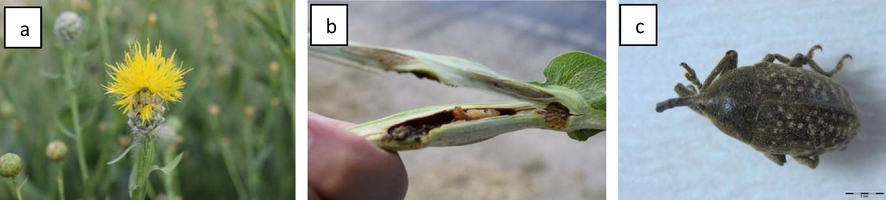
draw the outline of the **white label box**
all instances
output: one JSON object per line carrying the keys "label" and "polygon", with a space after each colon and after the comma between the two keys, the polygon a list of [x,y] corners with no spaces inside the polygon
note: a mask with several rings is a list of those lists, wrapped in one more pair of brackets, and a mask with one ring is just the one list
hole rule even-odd
{"label": "white label box", "polygon": [[4,48],[42,48],[42,6],[4,6]]}
{"label": "white label box", "polygon": [[309,31],[311,32],[310,43],[311,46],[348,46],[348,17],[347,13],[348,9],[348,4],[310,4],[310,27]]}
{"label": "white label box", "polygon": [[619,46],[657,46],[658,37],[657,34],[658,29],[657,24],[657,4],[619,4]]}

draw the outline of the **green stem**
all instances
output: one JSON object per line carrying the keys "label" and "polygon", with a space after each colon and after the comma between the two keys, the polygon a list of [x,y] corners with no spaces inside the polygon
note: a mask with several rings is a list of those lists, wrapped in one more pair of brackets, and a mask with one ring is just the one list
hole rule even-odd
{"label": "green stem", "polygon": [[61,165],[60,164],[57,168],[57,174],[56,181],[58,185],[59,199],[61,200],[65,200],[64,186],[63,177],[63,170]]}
{"label": "green stem", "polygon": [[247,122],[247,125],[243,129],[244,145],[246,156],[245,154],[247,174],[247,180],[248,188],[253,197],[257,194],[258,187],[259,181],[253,160],[254,160],[253,137],[251,129],[252,129],[252,122]]}
{"label": "green stem", "polygon": [[[68,91],[71,94],[69,104],[71,111],[75,135],[76,137],[77,159],[81,174],[83,183],[85,186],[89,186],[88,179],[90,177],[88,171],[86,161],[81,127],[79,117],[78,96],[77,98],[76,87],[73,78],[73,73],[71,67],[73,60],[70,49],[62,49],[62,68],[64,72],[64,77]],[[86,199],[90,199],[91,188],[87,188],[86,195]]]}
{"label": "green stem", "polygon": [[242,179],[237,172],[236,166],[233,162],[231,157],[231,153],[227,146],[222,142],[222,138],[218,137],[219,128],[217,122],[218,118],[215,116],[211,116],[210,123],[211,129],[218,142],[221,152],[225,166],[232,181],[235,187],[237,193],[241,200],[247,200],[249,195],[244,186]]}
{"label": "green stem", "polygon": [[276,6],[276,13],[278,18],[278,22],[280,27],[280,29],[283,33],[283,35],[288,35],[289,30],[287,27],[286,19],[284,16],[283,9],[281,4],[279,0],[278,0],[274,2]]}
{"label": "green stem", "polygon": [[102,59],[105,63],[110,62],[110,51],[106,21],[107,10],[106,1],[108,0],[98,0],[98,13],[97,22],[99,27],[100,41]]}
{"label": "green stem", "polygon": [[[164,184],[166,196],[166,199],[175,199],[175,192],[173,182],[177,173],[173,171],[165,175]],[[172,148],[168,148],[165,150],[164,159],[164,163],[168,164],[175,157],[174,152]]]}
{"label": "green stem", "polygon": [[[231,157],[231,153],[227,146],[222,146],[221,150],[222,152],[222,156],[225,162],[226,167],[234,185],[237,192],[241,200],[245,200],[249,199],[248,197],[248,193],[244,187],[242,182],[243,182],[241,177],[237,172],[235,166]],[[223,145],[221,141],[219,141],[219,145]]]}
{"label": "green stem", "polygon": [[147,135],[143,140],[143,144],[141,144],[141,149],[138,153],[137,160],[134,167],[136,167],[136,192],[131,196],[131,200],[144,200],[146,195],[147,189],[147,184],[151,166],[153,162],[154,158],[154,149],[155,149],[153,140]]}
{"label": "green stem", "polygon": [[18,200],[22,200],[20,189],[17,185],[15,179],[15,177],[11,177],[12,190],[13,194],[16,198]]}

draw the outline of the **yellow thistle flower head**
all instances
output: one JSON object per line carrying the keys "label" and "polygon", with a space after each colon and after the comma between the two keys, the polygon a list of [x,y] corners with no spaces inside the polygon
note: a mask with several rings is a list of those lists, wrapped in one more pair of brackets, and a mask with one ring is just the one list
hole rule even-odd
{"label": "yellow thistle flower head", "polygon": [[114,105],[119,105],[125,114],[132,112],[143,121],[148,120],[154,112],[161,108],[161,104],[167,101],[178,102],[182,97],[181,89],[185,84],[183,77],[190,69],[186,70],[172,62],[176,52],[169,58],[162,57],[162,43],[156,47],[154,52],[151,52],[149,42],[145,53],[143,54],[139,43],[135,43],[126,55],[125,63],[116,63],[116,65],[105,64],[112,70],[108,72],[112,80],[109,86],[104,86],[106,90],[106,94],[114,94],[118,99]]}

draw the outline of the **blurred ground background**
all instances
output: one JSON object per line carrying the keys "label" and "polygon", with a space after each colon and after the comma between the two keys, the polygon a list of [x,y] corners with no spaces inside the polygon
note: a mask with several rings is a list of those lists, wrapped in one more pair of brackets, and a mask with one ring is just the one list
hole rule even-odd
{"label": "blurred ground background", "polygon": [[[149,199],[170,199],[160,195],[172,193],[184,199],[294,199],[294,126],[293,122],[294,82],[294,55],[291,49],[293,6],[292,0],[192,0],[182,1],[160,0],[136,1],[110,0],[0,0],[0,5],[43,5],[42,31],[43,49],[0,49],[0,138],[0,153],[12,152],[20,155],[24,163],[24,169],[18,180],[28,177],[27,184],[23,187],[24,199],[57,199],[55,180],[56,168],[64,169],[66,199],[128,199],[127,188],[131,163],[130,158],[111,166],[104,163],[120,154],[129,142],[125,117],[101,87],[109,82],[106,63],[124,62],[124,54],[135,41],[141,42],[143,49],[150,40],[152,49],[162,41],[164,58],[176,51],[175,63],[193,71],[185,75],[184,99],[177,103],[170,103],[165,115],[168,121],[178,121],[181,125],[171,130],[174,142],[166,147],[158,147],[157,164],[183,151],[185,156],[171,178],[153,173]],[[74,45],[73,75],[77,86],[73,92],[68,91],[60,65],[62,48],[53,33],[54,20],[63,11],[72,11],[81,16],[83,32]],[[84,153],[89,176],[86,182],[80,171],[74,139],[62,133],[73,128],[70,103],[71,95],[77,95],[83,133]],[[44,151],[50,140],[62,140],[70,151],[63,163],[52,163],[47,160]],[[13,199],[7,185],[8,179],[2,179],[0,185],[0,199]]]}
{"label": "blurred ground background", "polygon": [[[579,50],[605,58],[605,2],[343,2],[349,4],[349,40],[368,44],[416,50],[438,54],[455,56],[481,63],[502,74],[520,80],[543,81],[542,71],[550,59],[565,52]],[[523,130],[501,135],[478,144],[456,147],[440,147],[400,152],[410,178],[407,199],[605,199],[605,133],[598,134],[585,142],[572,141],[565,133],[542,130]],[[417,79],[413,76],[382,72],[374,74],[336,65],[320,59],[309,58],[309,111],[358,124],[409,109],[441,104],[505,101],[510,98],[469,89],[448,87],[431,81]]]}
{"label": "blurred ground background", "polygon": [[[725,1],[709,2],[687,1],[659,1],[659,45],[651,47],[619,47],[619,197],[623,199],[859,199],[859,196],[847,196],[844,192],[886,192],[886,161],[886,114],[886,92],[884,64],[886,60],[886,27],[878,24],[886,24],[886,2],[873,0],[847,2],[831,0],[809,1]],[[768,53],[779,53],[790,57],[797,53],[805,53],[815,44],[821,44],[824,51],[814,53],[816,62],[827,70],[831,70],[843,54],[850,53],[854,59],[845,61],[845,68],[832,78],[845,87],[857,105],[861,119],[861,127],[857,136],[844,151],[824,154],[817,169],[812,170],[790,159],[781,168],[747,145],[724,134],[707,119],[685,107],[669,110],[663,113],[654,112],[655,103],[678,96],[672,89],[678,83],[688,84],[679,65],[682,61],[693,67],[700,79],[706,78],[726,52],[731,49],[738,51],[738,66],[748,66],[760,61]],[[637,1],[634,3],[656,3],[656,1]],[[870,196],[874,199],[884,196]]]}

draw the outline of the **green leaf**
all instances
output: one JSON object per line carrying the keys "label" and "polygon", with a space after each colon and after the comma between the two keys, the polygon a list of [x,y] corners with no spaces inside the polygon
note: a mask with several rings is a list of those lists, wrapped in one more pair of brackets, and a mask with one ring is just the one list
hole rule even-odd
{"label": "green leaf", "polygon": [[596,56],[582,52],[570,52],[560,55],[552,59],[548,64],[544,71],[544,75],[546,78],[544,85],[553,85],[562,86],[577,91],[586,101],[588,105],[595,109],[605,111],[606,83],[606,62]]}
{"label": "green leaf", "polygon": [[579,130],[568,132],[568,136],[573,139],[580,141],[585,141],[589,138],[605,130],[587,129],[581,129],[583,130]]}
{"label": "green leaf", "polygon": [[177,166],[181,160],[183,155],[183,153],[181,153],[178,155],[172,160],[163,167],[162,168],[156,165],[154,165],[152,166],[150,171],[152,172],[156,170],[158,170],[164,173],[165,174],[170,174]]}
{"label": "green leaf", "polygon": [[108,165],[110,165],[120,161],[123,158],[137,145],[131,145],[120,155],[119,155],[114,159],[106,163]]}

